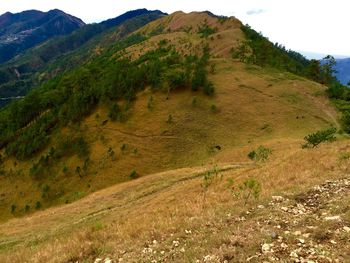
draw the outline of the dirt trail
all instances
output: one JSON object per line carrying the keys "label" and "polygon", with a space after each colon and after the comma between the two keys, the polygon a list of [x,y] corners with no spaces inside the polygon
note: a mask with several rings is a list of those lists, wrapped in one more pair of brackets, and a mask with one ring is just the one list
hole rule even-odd
{"label": "dirt trail", "polygon": [[[143,177],[133,181],[116,185],[102,190],[92,194],[74,203],[48,209],[23,218],[13,219],[0,225],[0,247],[10,247],[23,241],[28,242],[34,241],[38,238],[49,237],[54,235],[77,227],[77,225],[106,216],[112,217],[120,212],[127,213],[128,209],[134,207],[138,204],[145,204],[153,198],[172,187],[176,186],[178,183],[194,179],[213,169],[213,166],[203,166],[199,167],[184,168],[155,174]],[[254,166],[252,163],[244,163],[240,164],[223,164],[216,166],[217,171],[220,172],[247,167]]]}

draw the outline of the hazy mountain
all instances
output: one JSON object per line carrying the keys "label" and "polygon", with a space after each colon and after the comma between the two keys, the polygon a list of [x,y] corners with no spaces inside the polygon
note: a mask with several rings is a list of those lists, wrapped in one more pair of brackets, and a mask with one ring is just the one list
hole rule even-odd
{"label": "hazy mountain", "polygon": [[12,98],[25,95],[30,89],[66,70],[74,68],[96,54],[93,50],[98,47],[100,49],[116,43],[130,33],[137,29],[154,20],[166,15],[158,10],[154,11],[150,11],[145,9],[130,11],[115,18],[110,19],[97,24],[89,24],[85,25],[68,35],[56,37],[45,42],[28,50],[24,53],[3,64],[0,68],[0,106],[6,105]]}
{"label": "hazy mountain", "polygon": [[335,67],[336,72],[337,71],[335,75],[342,84],[346,85],[350,80],[350,58],[346,58],[344,59],[337,59],[337,63]]}
{"label": "hazy mountain", "polygon": [[47,12],[43,12],[35,10],[24,11],[24,12],[13,14],[8,12],[0,16],[0,63],[9,60],[18,54],[36,45],[56,36],[69,34],[73,31],[83,26],[84,22],[78,18],[65,13],[56,9]]}

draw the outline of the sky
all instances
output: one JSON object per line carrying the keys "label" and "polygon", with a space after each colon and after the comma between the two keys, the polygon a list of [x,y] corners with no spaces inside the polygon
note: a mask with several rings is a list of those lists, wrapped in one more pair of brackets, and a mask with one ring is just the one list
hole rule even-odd
{"label": "sky", "polygon": [[234,16],[241,20],[244,24],[248,24],[254,29],[270,39],[296,51],[301,51],[310,58],[318,57],[322,54],[329,54],[350,57],[350,36],[348,32],[350,21],[348,14],[350,7],[350,0],[228,0],[178,0],[174,1],[158,0],[45,0],[0,0],[0,14],[9,11],[14,13],[30,9],[45,11],[56,8],[78,17],[87,23],[98,22],[115,17],[127,11],[140,8],[146,8],[152,10],[157,9],[169,13],[180,10],[187,12],[208,10],[217,15]]}

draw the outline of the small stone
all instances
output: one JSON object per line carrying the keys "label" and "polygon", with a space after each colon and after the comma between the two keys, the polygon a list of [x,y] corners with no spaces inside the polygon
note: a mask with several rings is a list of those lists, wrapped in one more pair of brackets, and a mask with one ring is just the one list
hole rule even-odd
{"label": "small stone", "polygon": [[343,229],[345,232],[350,233],[350,227],[344,226]]}
{"label": "small stone", "polygon": [[261,249],[264,254],[273,252],[273,250],[271,249],[273,246],[273,244],[269,244],[265,243],[266,244],[263,244]]}
{"label": "small stone", "polygon": [[293,234],[293,235],[298,236],[302,235],[301,234],[301,231],[295,231]]}
{"label": "small stone", "polygon": [[284,243],[281,243],[280,247],[281,245],[281,248],[285,249],[288,248],[288,245]]}
{"label": "small stone", "polygon": [[180,243],[179,241],[175,240],[173,242],[173,246],[176,247],[178,247]]}
{"label": "small stone", "polygon": [[330,240],[330,243],[333,244],[337,244],[337,242],[333,240]]}
{"label": "small stone", "polygon": [[278,238],[278,234],[276,232],[272,232],[270,235],[272,239],[274,239]]}
{"label": "small stone", "polygon": [[324,220],[329,221],[337,221],[341,220],[340,216],[328,216],[330,217],[325,217]]}
{"label": "small stone", "polygon": [[103,260],[99,258],[98,258],[96,259],[95,259],[94,263],[99,263]]}
{"label": "small stone", "polygon": [[152,242],[154,246],[155,245],[158,243],[157,240],[153,240]]}
{"label": "small stone", "polygon": [[262,205],[258,205],[258,209],[263,209],[266,208]]}
{"label": "small stone", "polygon": [[294,251],[293,250],[290,254],[290,257],[293,258],[298,258],[299,257],[297,253]]}
{"label": "small stone", "polygon": [[104,262],[105,263],[112,263],[112,260],[110,258],[106,258]]}
{"label": "small stone", "polygon": [[289,209],[286,207],[281,207],[281,210],[287,212]]}
{"label": "small stone", "polygon": [[304,238],[309,238],[311,234],[310,233],[306,233],[302,235]]}
{"label": "small stone", "polygon": [[298,241],[302,244],[306,243],[305,242],[305,240],[303,239],[298,239]]}
{"label": "small stone", "polygon": [[283,201],[284,198],[281,196],[272,196],[272,200],[279,202]]}
{"label": "small stone", "polygon": [[190,230],[185,230],[185,233],[188,234],[192,234],[192,231]]}
{"label": "small stone", "polygon": [[180,252],[184,253],[185,252],[185,248],[183,246],[180,250]]}
{"label": "small stone", "polygon": [[161,251],[160,254],[163,255],[165,254],[165,251]]}

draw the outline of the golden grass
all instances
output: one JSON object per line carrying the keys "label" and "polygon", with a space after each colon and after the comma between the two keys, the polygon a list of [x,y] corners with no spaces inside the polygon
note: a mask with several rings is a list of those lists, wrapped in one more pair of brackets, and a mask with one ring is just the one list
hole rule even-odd
{"label": "golden grass", "polygon": [[[210,63],[216,65],[216,73],[209,76],[216,88],[216,95],[211,98],[198,93],[187,91],[176,91],[170,94],[170,98],[166,100],[166,94],[160,92],[152,94],[148,89],[139,94],[129,114],[127,123],[118,123],[108,122],[105,126],[101,123],[107,119],[107,110],[100,107],[78,127],[67,128],[62,134],[81,134],[86,138],[91,146],[90,166],[87,175],[81,178],[74,172],[77,165],[82,166],[84,161],[74,156],[64,160],[52,167],[51,177],[38,181],[29,176],[29,170],[33,163],[40,155],[29,161],[14,165],[15,160],[7,160],[6,168],[13,171],[10,176],[0,178],[0,182],[2,186],[0,208],[2,220],[12,218],[11,205],[15,204],[17,208],[16,217],[25,215],[24,208],[26,204],[31,206],[30,212],[35,211],[35,202],[40,201],[44,208],[50,206],[74,201],[95,191],[114,184],[130,180],[129,175],[135,169],[140,176],[173,169],[220,162],[244,162],[248,160],[246,154],[255,147],[266,142],[303,138],[306,134],[335,123],[337,114],[323,95],[319,96],[314,95],[324,92],[325,87],[292,75],[272,70],[266,70],[256,67],[247,69],[246,65],[227,59],[213,59]],[[50,200],[41,200],[42,190],[44,184],[50,185]],[[152,95],[153,101],[153,110],[148,109],[147,105]],[[108,156],[109,147],[116,153],[114,159]],[[67,176],[62,171],[65,166],[70,170]],[[174,123],[166,123],[170,114]],[[221,147],[220,151],[214,150],[217,145]],[[212,109],[213,104],[216,108],[215,113]],[[120,150],[125,143],[126,149]]]}
{"label": "golden grass", "polygon": [[[191,229],[199,240],[207,240],[206,244],[189,243],[186,249],[190,259],[200,258],[215,247],[216,243],[222,243],[226,237],[204,230],[222,221],[228,213],[237,216],[247,208],[242,205],[242,200],[233,198],[227,186],[227,178],[233,178],[237,185],[245,178],[252,177],[262,183],[261,203],[273,194],[290,194],[299,192],[310,186],[328,179],[340,177],[348,171],[349,160],[341,160],[341,153],[349,153],[350,145],[348,141],[340,141],[333,144],[326,144],[317,149],[301,150],[299,141],[290,140],[271,144],[274,151],[270,161],[255,166],[244,166],[222,172],[223,180],[217,179],[209,189],[204,200],[202,186],[203,178],[199,175],[205,168],[182,169],[148,176],[134,181],[114,186],[91,195],[72,204],[46,210],[24,219],[14,219],[0,226],[1,262],[11,262],[15,261],[26,262],[70,262],[74,260],[85,260],[89,262],[100,256],[123,257],[123,250],[135,257],[131,262],[142,260],[142,248],[155,239],[165,244],[178,237],[182,238],[185,229]],[[20,242],[12,248],[4,249],[4,242]],[[192,262],[179,258],[176,262]]]}

